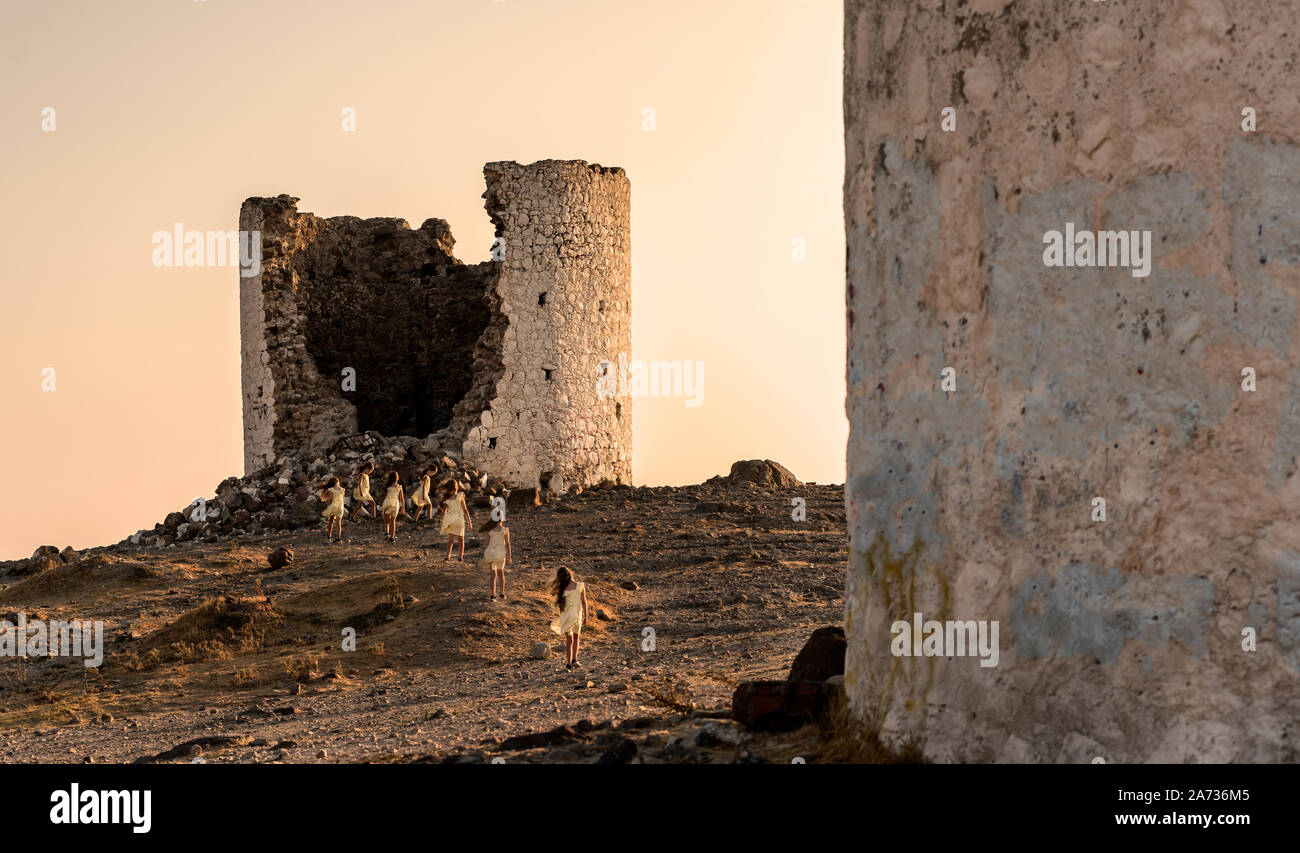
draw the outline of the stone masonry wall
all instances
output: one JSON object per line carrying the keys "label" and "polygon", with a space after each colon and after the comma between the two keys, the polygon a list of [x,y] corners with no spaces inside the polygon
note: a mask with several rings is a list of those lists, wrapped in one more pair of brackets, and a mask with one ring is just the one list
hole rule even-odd
{"label": "stone masonry wall", "polygon": [[[1168,0],[1139,4],[1021,0],[847,0],[844,8],[849,449],[846,495],[850,532],[846,684],[853,712],[894,746],[913,745],[937,761],[1296,761],[1300,688],[1300,358],[1295,331],[1300,282],[1300,104],[1292,93],[1300,7],[1257,0]],[[1047,267],[1044,235],[1069,223],[1080,230],[1149,229],[1154,258],[1144,279],[1124,267]],[[920,611],[925,620],[998,620],[1001,660],[991,668],[968,656],[895,656],[891,627]],[[943,108],[955,108],[956,131],[941,130]],[[1256,110],[1257,130],[1242,129],[1246,107]],[[955,369],[955,391],[940,385],[945,367]],[[1258,390],[1244,390],[1247,367],[1254,370]]]}
{"label": "stone masonry wall", "polygon": [[[630,479],[631,424],[627,404],[596,397],[598,364],[628,349],[630,324],[629,185],[623,172],[574,161],[545,161],[531,165],[492,163],[485,168],[487,206],[500,238],[492,261],[467,266],[453,256],[454,239],[445,220],[429,219],[416,231],[399,219],[320,218],[297,210],[297,198],[249,198],[241,208],[240,228],[262,231],[261,274],[240,280],[246,471],[257,470],[283,455],[316,454],[340,437],[370,430],[393,436],[432,437],[507,485],[536,485],[541,474],[560,474],[564,484]],[[356,387],[344,385],[351,372]]]}
{"label": "stone masonry wall", "polygon": [[630,353],[630,184],[623,170],[573,161],[547,160],[527,166],[507,161],[486,165],[486,205],[504,252],[498,288],[499,310],[508,322],[500,328],[502,357],[485,406],[475,405],[477,422],[466,419],[464,458],[510,481],[531,485],[557,474],[563,484],[631,481],[631,398],[602,396],[598,392],[602,361],[617,365],[619,352]]}

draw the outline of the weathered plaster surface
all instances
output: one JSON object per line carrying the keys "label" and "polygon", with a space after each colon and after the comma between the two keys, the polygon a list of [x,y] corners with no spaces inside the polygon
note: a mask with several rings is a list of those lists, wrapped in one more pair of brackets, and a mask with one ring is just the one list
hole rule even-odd
{"label": "weathered plaster surface", "polygon": [[[894,744],[915,743],[934,760],[995,761],[1292,760],[1300,695],[1300,477],[1300,355],[1294,348],[1300,278],[1300,108],[1287,90],[1296,56],[1297,9],[1259,2],[1160,2],[1141,6],[1086,3],[847,0],[845,17],[846,223],[848,234],[848,506],[850,526],[848,687],[854,711]],[[974,658],[909,658],[890,655],[890,624],[917,611],[932,619],[996,619],[1002,625],[1000,666],[982,669]],[[1149,277],[1135,279],[1127,268],[1049,268],[1043,264],[1043,234],[1068,222],[1081,229],[1150,229],[1154,256]],[[1257,109],[1259,132],[1242,132],[1241,108]],[[957,131],[940,131],[941,109],[956,108]],[[939,390],[944,367],[957,369],[957,391]],[[1241,369],[1256,370],[1258,391],[1241,390]],[[1092,521],[1092,498],[1106,498],[1107,521]],[[1242,651],[1242,628],[1258,632],[1257,651]]]}

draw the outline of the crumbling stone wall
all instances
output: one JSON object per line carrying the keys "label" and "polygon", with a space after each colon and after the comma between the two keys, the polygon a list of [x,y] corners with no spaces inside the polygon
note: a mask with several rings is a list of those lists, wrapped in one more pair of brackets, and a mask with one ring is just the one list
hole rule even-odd
{"label": "crumbling stone wall", "polygon": [[246,471],[257,470],[280,457],[318,453],[340,437],[370,430],[391,436],[415,436],[472,459],[476,465],[506,484],[536,486],[540,475],[561,474],[563,484],[630,479],[631,422],[626,403],[597,395],[598,364],[628,349],[630,322],[629,184],[623,172],[577,161],[545,161],[533,164],[492,163],[485,167],[487,208],[499,236],[491,261],[467,266],[453,256],[454,239],[445,220],[431,219],[414,231],[400,219],[321,218],[297,210],[297,198],[249,198],[241,209],[240,228],[263,233],[260,274],[241,279],[241,317]]}
{"label": "crumbling stone wall", "polygon": [[[1033,0],[846,0],[845,93],[849,449],[846,497],[851,541],[847,596],[847,687],[853,712],[893,746],[913,745],[940,761],[1294,761],[1300,691],[1300,495],[1300,381],[1294,335],[1300,283],[1300,108],[1288,88],[1296,56],[1297,9],[1253,0],[1114,4]],[[1128,267],[1047,267],[1044,236],[1070,223],[1079,229],[1149,229],[1153,248],[1149,277],[1134,277]],[[996,620],[1000,625],[999,664],[983,668],[975,657],[894,655],[892,626],[920,612],[925,620]],[[941,129],[945,107],[954,107],[955,131]],[[1257,130],[1242,129],[1246,107],[1256,110]],[[1244,390],[1249,366],[1258,390]]]}
{"label": "crumbling stone wall", "polygon": [[627,483],[631,475],[631,398],[599,394],[602,364],[617,364],[619,352],[630,353],[630,185],[623,170],[573,161],[547,160],[525,167],[511,161],[486,165],[486,206],[504,250],[497,292],[502,317],[500,359],[490,388],[485,383],[486,406],[475,401],[465,413],[463,455],[467,460],[510,481],[532,484],[558,476],[564,485],[610,480]]}

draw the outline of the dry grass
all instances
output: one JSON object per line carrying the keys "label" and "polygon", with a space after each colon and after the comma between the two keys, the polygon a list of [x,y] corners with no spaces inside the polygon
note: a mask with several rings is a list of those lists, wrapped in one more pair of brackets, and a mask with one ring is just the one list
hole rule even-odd
{"label": "dry grass", "polygon": [[282,613],[264,597],[232,597],[223,595],[205,602],[142,640],[131,658],[122,661],[124,668],[148,668],[163,662],[192,662],[230,659],[236,654],[259,650],[264,647],[268,632],[284,623]]}
{"label": "dry grass", "polygon": [[834,703],[822,723],[823,733],[819,763],[876,764],[911,764],[926,763],[922,757],[919,748],[910,744],[901,750],[891,749],[882,743],[875,728],[863,722],[849,712],[846,701],[841,698]]}
{"label": "dry grass", "polygon": [[313,652],[292,657],[286,664],[286,670],[289,677],[297,683],[307,683],[315,680],[321,676],[320,655]]}
{"label": "dry grass", "polygon": [[239,689],[261,685],[261,680],[257,665],[250,664],[236,669],[231,681],[231,686]]}
{"label": "dry grass", "polygon": [[74,593],[86,594],[102,590],[119,590],[123,586],[147,585],[168,577],[169,572],[140,562],[108,554],[96,554],[69,564],[61,565],[25,578],[0,592],[0,603],[27,603],[68,598]]}

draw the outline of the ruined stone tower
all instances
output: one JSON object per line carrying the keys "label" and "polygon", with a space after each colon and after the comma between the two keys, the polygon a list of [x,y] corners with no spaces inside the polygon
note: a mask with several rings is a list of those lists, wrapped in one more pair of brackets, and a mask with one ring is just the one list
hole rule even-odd
{"label": "ruined stone tower", "polygon": [[[1300,684],[1300,358],[1295,331],[1300,282],[1300,108],[1290,89],[1298,8],[1253,0],[1126,4],[1032,0],[848,0],[844,8],[849,449],[846,497],[851,539],[847,594],[847,687],[853,712],[893,746],[914,745],[931,760],[988,762],[1296,761]],[[998,665],[958,654],[894,654],[895,624],[923,621],[1000,623]],[[1048,266],[1051,232],[1109,232],[1110,264],[1080,253],[1074,266]],[[1117,249],[1119,231],[1150,233],[1149,275]]]}
{"label": "ruined stone tower", "polygon": [[240,210],[240,230],[261,232],[262,258],[257,274],[241,278],[241,340],[245,470],[255,471],[284,454],[320,453],[336,438],[367,430],[422,438],[437,433],[442,445],[506,484],[530,487],[557,477],[565,485],[630,480],[631,422],[629,400],[599,393],[601,372],[630,348],[630,185],[623,170],[575,161],[544,160],[530,165],[498,161],[485,166],[485,207],[495,226],[494,260],[468,266],[453,257],[454,240],[446,221],[431,218],[415,231],[400,219],[321,218],[297,210],[297,198],[249,198]]}

